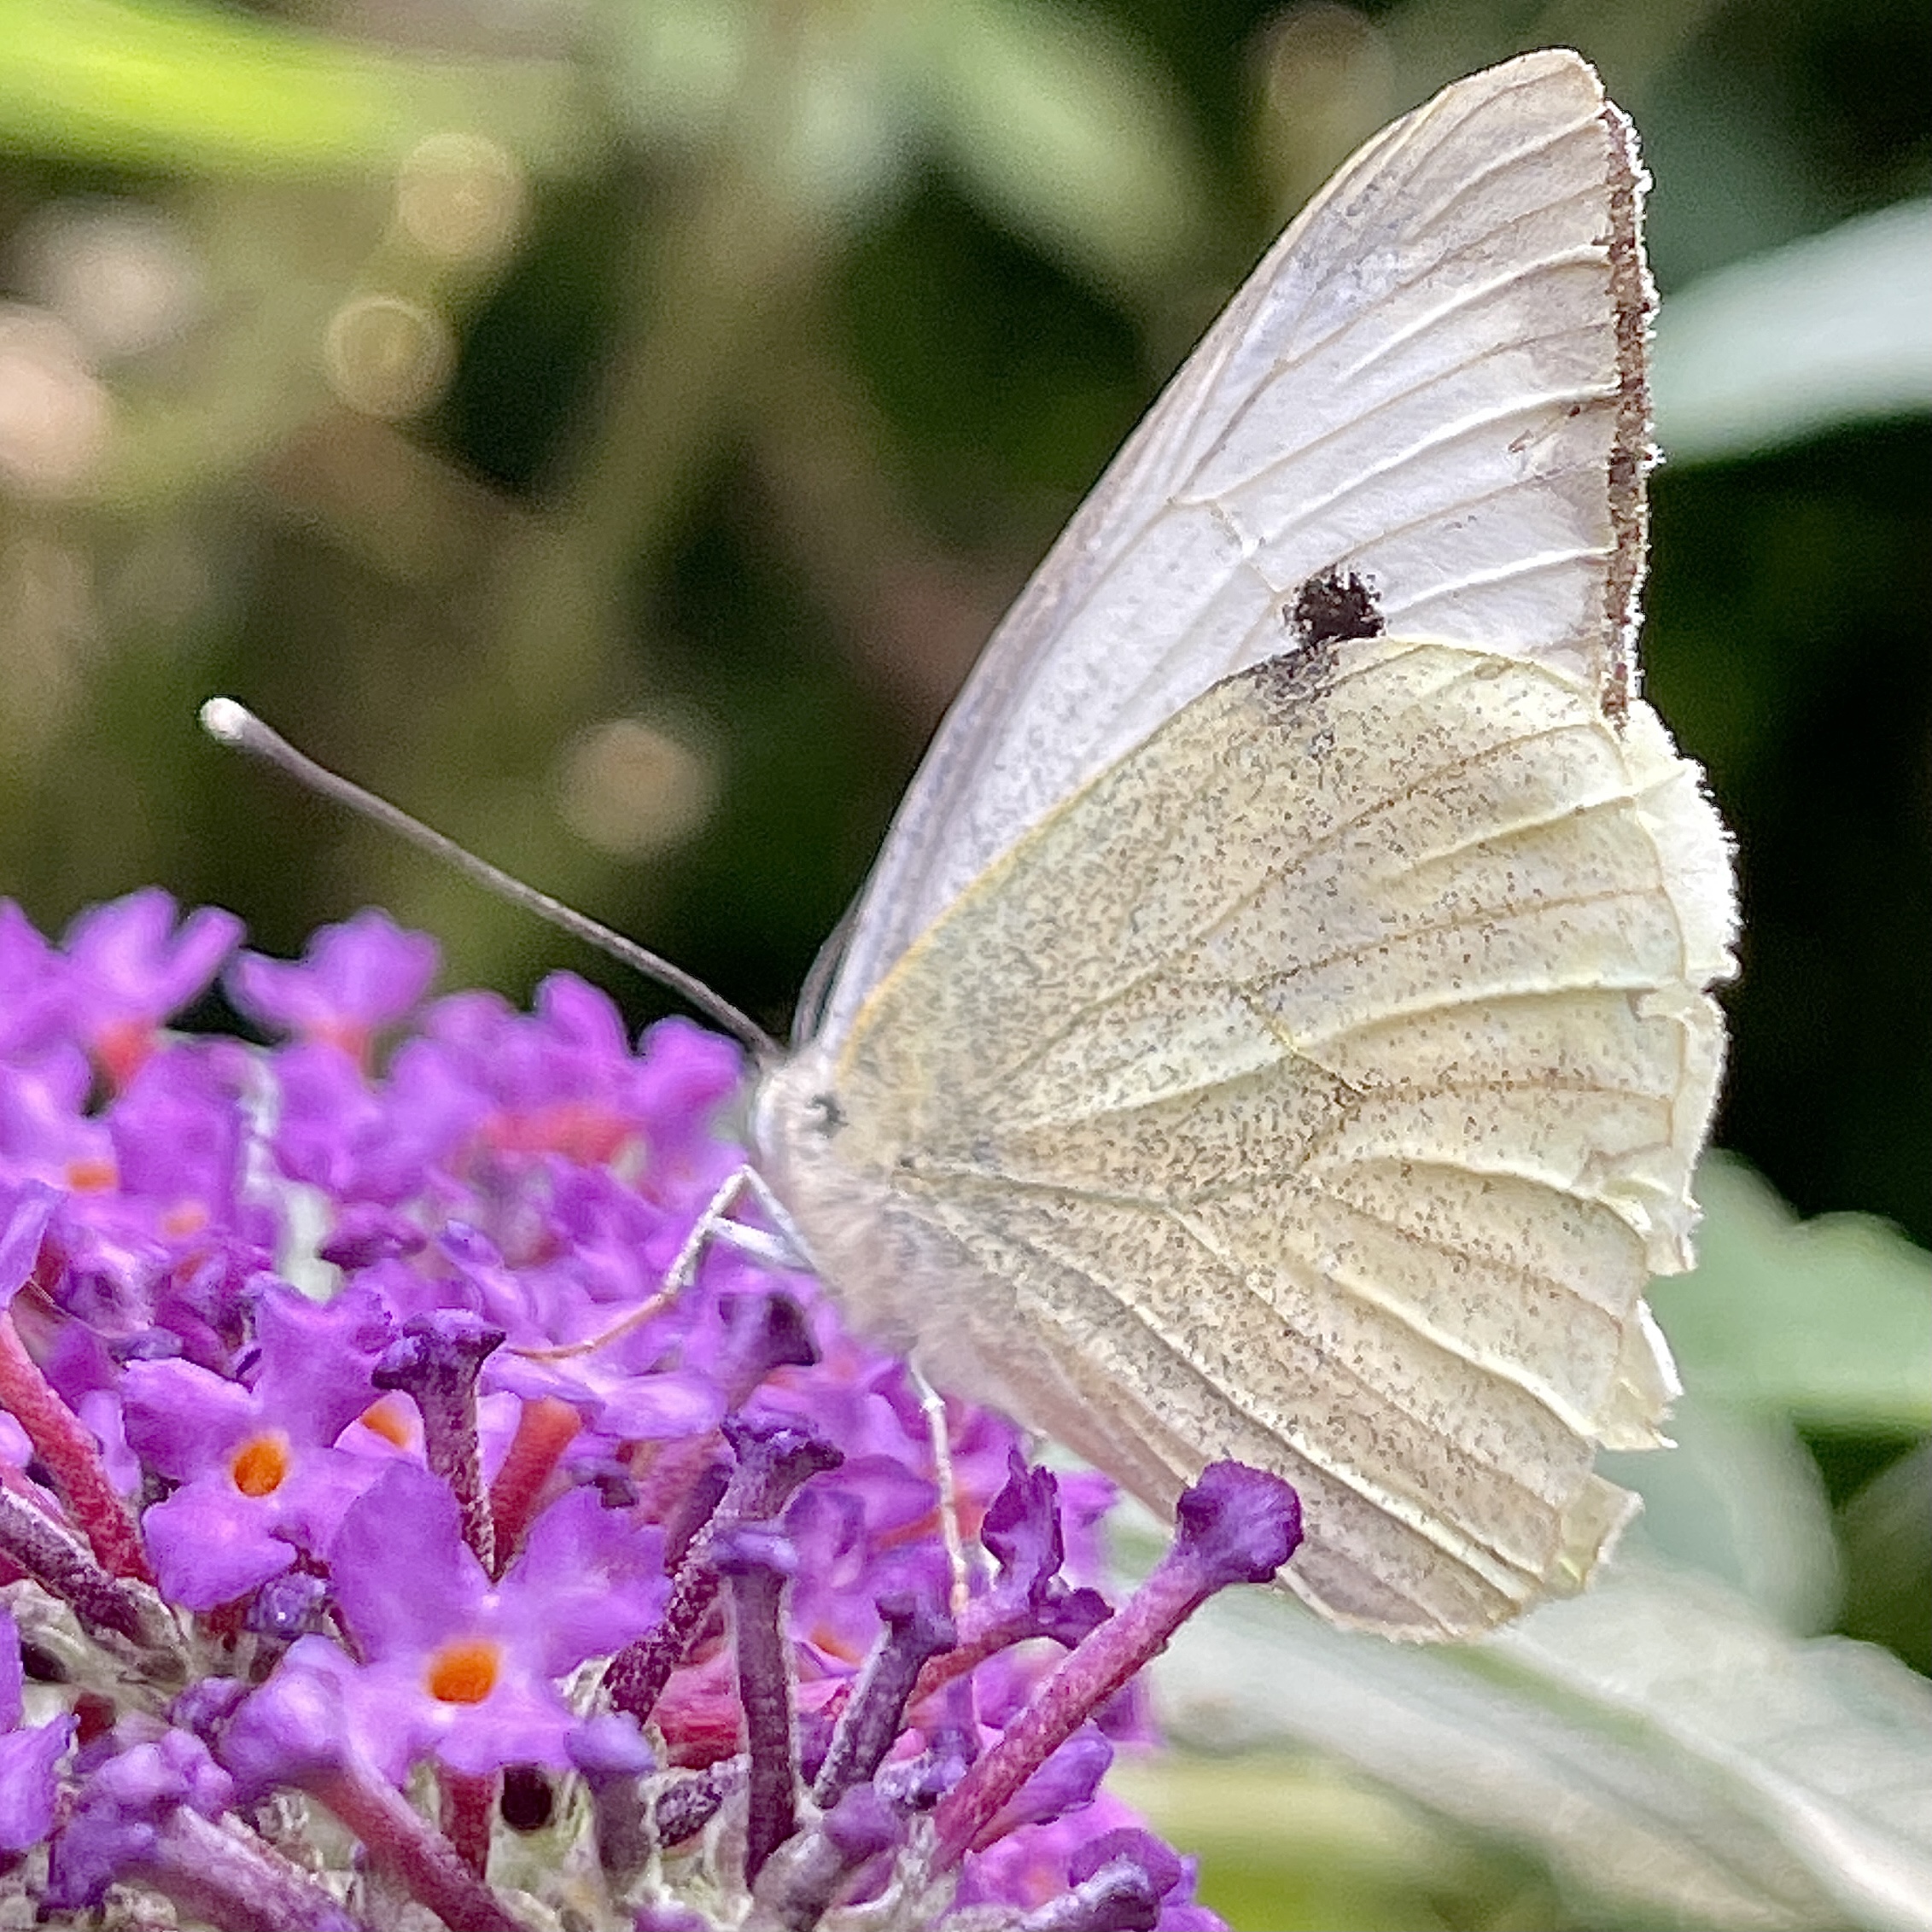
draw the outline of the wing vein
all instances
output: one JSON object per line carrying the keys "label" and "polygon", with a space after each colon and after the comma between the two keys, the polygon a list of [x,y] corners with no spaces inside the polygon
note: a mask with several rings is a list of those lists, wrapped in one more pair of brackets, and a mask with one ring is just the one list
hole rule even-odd
{"label": "wing vein", "polygon": [[[1486,1541],[1478,1532],[1450,1521],[1400,1490],[1375,1484],[1363,1471],[1328,1455],[1294,1424],[1272,1419],[1260,1403],[1242,1391],[1223,1384],[1167,1325],[1157,1322],[1084,1264],[1075,1264],[1009,1230],[1002,1236],[1040,1262],[1075,1272],[1165,1351],[1264,1435],[1286,1445],[1293,1453],[1366,1503],[1425,1540],[1493,1586],[1500,1587],[1489,1566],[1497,1565],[1512,1579],[1533,1584],[1538,1573]],[[1315,1340],[1300,1334],[1298,1339],[1328,1367],[1338,1380],[1365,1391],[1412,1422],[1427,1428],[1427,1421],[1363,1379]],[[1505,1467],[1472,1445],[1457,1444],[1456,1450],[1526,1498],[1538,1514],[1548,1510],[1549,1504]],[[1182,1222],[1170,1220],[1199,1248],[1218,1271],[1225,1272],[1223,1263]],[[1236,1275],[1230,1284],[1240,1293],[1269,1304]],[[1040,1314],[1065,1328],[1059,1311],[1042,1305]]]}
{"label": "wing vein", "polygon": [[[1309,1260],[1310,1270],[1343,1294],[1369,1305],[1424,1345],[1438,1350],[1487,1379],[1514,1389],[1570,1433],[1585,1439],[1594,1439],[1596,1427],[1548,1381],[1523,1365],[1514,1366],[1497,1359],[1489,1351],[1428,1319],[1419,1307],[1381,1287],[1371,1273],[1359,1269],[1323,1268]],[[1429,1248],[1450,1259],[1468,1258],[1466,1253],[1417,1240],[1398,1224],[1368,1212],[1330,1193],[1328,1198],[1383,1227],[1404,1242]],[[1614,1320],[1606,1310],[1556,1283],[1556,1293],[1607,1320]],[[1205,1230],[1189,1223],[1190,1231],[1227,1266],[1233,1263]],[[1520,1280],[1533,1280],[1526,1270],[1498,1270],[1515,1274]],[[1421,1419],[1405,1410],[1412,1421]]]}
{"label": "wing vein", "polygon": [[[1382,794],[1360,812],[1340,821],[1299,850],[1293,862],[1268,873],[1184,936],[1187,949],[1194,950],[1253,905],[1273,880],[1287,875],[1371,822],[1378,814],[1407,801],[1435,780],[1474,768],[1480,762],[1513,748],[1559,736],[1577,727],[1567,722],[1503,741],[1480,752],[1446,761],[1396,790]],[[1069,1006],[1060,1024],[1031,1037],[1020,1056],[988,1069],[985,1082],[967,1090],[976,1094],[1007,1084],[1032,1067],[1101,1012],[1154,983],[1174,955],[1170,953],[1090,999]],[[1298,963],[1297,971],[1312,970],[1371,950],[1385,941],[1370,941],[1326,958]],[[1218,783],[1218,773],[1204,770],[1189,803],[1194,803]],[[1445,682],[1445,689],[1478,674],[1473,666]],[[1234,991],[1267,983],[1258,979],[1227,982]],[[1449,930],[1467,921],[1451,921]]]}

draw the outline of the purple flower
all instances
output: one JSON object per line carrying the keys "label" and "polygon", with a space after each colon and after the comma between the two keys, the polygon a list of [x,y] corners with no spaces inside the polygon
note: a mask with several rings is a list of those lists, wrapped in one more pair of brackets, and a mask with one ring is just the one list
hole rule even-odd
{"label": "purple flower", "polygon": [[[234,922],[145,892],[88,916],[55,948],[0,906],[0,1566],[32,1578],[108,1650],[67,1714],[20,1729],[19,1645],[0,1619],[0,1849],[32,1861],[49,1910],[90,1910],[116,1885],[140,1912],[346,1932],[344,1856],[446,1923],[514,1932],[492,1844],[512,1817],[527,1849],[514,1875],[553,1914],[598,1894],[616,1928],[763,1920],[803,1929],[895,1883],[937,1923],[956,1906],[1083,1927],[1204,1927],[1185,1867],[1103,1785],[1117,1743],[1147,1735],[1133,1676],[1201,1597],[1234,1579],[1268,1575],[1293,1546],[1293,1496],[1253,1471],[1214,1470],[1187,1503],[1170,1559],[1118,1610],[1099,1593],[1104,1481],[1032,1468],[999,1417],[948,1404],[949,1503],[943,1503],[928,1420],[904,1364],[849,1334],[817,1283],[714,1244],[680,1293],[665,1278],[738,1153],[715,1129],[744,1074],[739,1050],[682,1021],[652,1027],[634,1052],[609,1001],[569,975],[546,982],[529,1014],[474,993],[421,1008],[435,951],[372,912],[320,934],[299,965],[244,956],[230,972],[236,1003],[289,1041],[265,1050],[163,1032],[236,945]],[[969,1557],[954,1578],[942,1506]]]}
{"label": "purple flower", "polygon": [[32,926],[14,901],[0,900],[0,1057],[10,1062],[25,1059],[65,1043],[70,1004],[67,996],[67,973],[65,962]]}
{"label": "purple flower", "polygon": [[18,1853],[44,1839],[54,1824],[58,1791],[55,1769],[72,1742],[77,1720],[67,1714],[39,1726],[23,1727],[23,1670],[19,1634],[12,1616],[0,1606],[0,1853]]}
{"label": "purple flower", "polygon": [[395,1207],[420,1190],[426,1174],[462,1146],[487,1112],[482,1098],[440,1079],[416,1057],[399,1062],[385,1088],[372,1087],[353,1055],[335,1042],[318,1040],[295,1044],[277,1055],[277,1089],[281,1106],[271,1145],[276,1163],[283,1176],[319,1188],[341,1216],[351,1215],[371,1205]]}
{"label": "purple flower", "polygon": [[247,952],[236,960],[228,974],[228,989],[238,1009],[265,1025],[306,1040],[327,1042],[343,1050],[359,1065],[365,1064],[376,1033],[413,1011],[436,972],[436,946],[426,936],[405,932],[381,911],[366,909],[345,924],[324,928],[316,934],[303,960],[290,964]]}
{"label": "purple flower", "polygon": [[48,1187],[32,1182],[8,1192],[10,1197],[0,1201],[0,1305],[5,1305],[26,1284],[37,1264],[47,1224],[61,1198]]}
{"label": "purple flower", "polygon": [[176,905],[170,894],[149,888],[84,913],[75,919],[62,940],[69,1020],[114,1086],[125,1085],[153,1050],[159,1024],[205,991],[242,937],[242,923],[231,913],[212,908],[199,908],[176,925]]}
{"label": "purple flower", "polygon": [[163,1594],[188,1609],[207,1610],[236,1598],[306,1557],[324,1558],[345,1511],[381,1472],[369,1457],[335,1445],[345,1429],[377,1400],[371,1369],[391,1331],[388,1316],[374,1298],[352,1293],[322,1308],[283,1288],[263,1293],[254,1310],[260,1352],[252,1386],[181,1359],[130,1363],[121,1378],[127,1440],[148,1467],[178,1487],[145,1512],[142,1527]]}
{"label": "purple flower", "polygon": [[573,1491],[545,1510],[502,1579],[493,1584],[463,1539],[456,1504],[446,1485],[415,1466],[389,1467],[346,1512],[329,1553],[336,1608],[356,1661],[318,1639],[305,1639],[283,1664],[283,1671],[312,1670],[322,1655],[339,1683],[349,1750],[397,1783],[426,1758],[474,1775],[521,1763],[564,1768],[571,1735],[581,1719],[563,1696],[561,1684],[588,1658],[610,1655],[646,1630],[662,1608],[665,1591],[659,1537],[639,1532],[591,1490]]}
{"label": "purple flower", "polygon": [[245,1213],[241,1199],[245,1124],[241,1097],[246,1060],[232,1049],[185,1046],[147,1058],[117,1095],[107,1116],[120,1192],[125,1199],[151,1203],[157,1232],[168,1240],[192,1235],[210,1224],[238,1225]]}

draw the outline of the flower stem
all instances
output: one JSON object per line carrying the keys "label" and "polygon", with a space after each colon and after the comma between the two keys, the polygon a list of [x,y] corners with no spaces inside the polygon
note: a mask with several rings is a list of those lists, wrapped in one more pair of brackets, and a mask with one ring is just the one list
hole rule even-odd
{"label": "flower stem", "polygon": [[546,1396],[523,1402],[515,1434],[490,1491],[493,1552],[498,1567],[506,1564],[519,1545],[547,1481],[563,1453],[581,1427],[581,1419],[575,1408],[557,1398]]}
{"label": "flower stem", "polygon": [[417,1813],[402,1795],[380,1779],[340,1771],[314,1777],[310,1787],[318,1799],[360,1840],[373,1863],[448,1926],[466,1932],[528,1932],[466,1862],[455,1847]]}
{"label": "flower stem", "polygon": [[970,1851],[1028,1778],[1165,1646],[1176,1631],[1210,1595],[1232,1583],[1266,1581],[1285,1562],[1300,1541],[1299,1507],[1293,1491],[1280,1480],[1238,1463],[1212,1464],[1179,1501],[1175,1541],[1159,1565],[1116,1615],[1094,1630],[1054,1671],[1033,1697],[935,1811],[935,1869],[946,1870]]}
{"label": "flower stem", "polygon": [[843,1456],[828,1441],[809,1431],[790,1424],[760,1424],[727,1418],[724,1430],[739,1460],[710,1521],[696,1535],[674,1577],[670,1599],[657,1627],[616,1656],[604,1683],[612,1707],[644,1723],[684,1655],[716,1595],[720,1582],[713,1556],[719,1537],[738,1524],[776,1515],[797,1488],[813,1474],[837,1467]]}
{"label": "flower stem", "polygon": [[148,1622],[140,1600],[121,1579],[111,1576],[96,1563],[79,1540],[22,1497],[0,1487],[0,1554],[53,1595],[68,1603],[87,1628],[113,1631],[133,1641],[143,1641]]}
{"label": "flower stem", "polygon": [[718,1543],[715,1561],[731,1588],[736,1666],[750,1760],[744,1858],[746,1882],[752,1884],[773,1853],[791,1836],[797,1825],[797,1758],[790,1655],[783,1626],[784,1595],[797,1561],[796,1551],[780,1532],[768,1525],[744,1525],[729,1531]]}
{"label": "flower stem", "polygon": [[184,1917],[216,1926],[223,1932],[368,1932],[367,1926],[309,1877],[272,1851],[251,1832],[205,1818],[187,1805],[178,1805],[151,1835],[145,1865],[155,1886],[175,1902]]}
{"label": "flower stem", "polygon": [[481,1880],[487,1877],[492,1830],[501,1774],[468,1774],[445,1766],[441,1772],[442,1831],[464,1863]]}
{"label": "flower stem", "polygon": [[0,1313],[0,1407],[15,1416],[48,1468],[74,1521],[102,1567],[111,1574],[145,1583],[155,1581],[134,1522],[114,1490],[93,1436],[48,1382],[24,1345],[9,1311]]}
{"label": "flower stem", "polygon": [[476,1383],[484,1362],[505,1339],[505,1333],[465,1310],[441,1310],[412,1319],[378,1365],[373,1380],[379,1387],[401,1389],[413,1398],[423,1418],[426,1459],[431,1469],[447,1483],[458,1505],[465,1540],[486,1571],[498,1574],[495,1514],[482,1480],[476,1406]]}

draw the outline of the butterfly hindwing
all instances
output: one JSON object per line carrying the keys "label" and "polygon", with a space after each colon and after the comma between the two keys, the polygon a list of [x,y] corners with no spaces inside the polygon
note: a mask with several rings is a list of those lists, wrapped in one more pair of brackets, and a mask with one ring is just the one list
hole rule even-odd
{"label": "butterfly hindwing", "polygon": [[1365,638],[1271,661],[1217,685],[1036,826],[923,935],[868,1001],[839,1052],[803,1055],[772,1101],[779,1174],[809,1242],[873,1324],[916,1336],[930,1375],[985,1395],[1095,1460],[1159,1506],[1217,1455],[1277,1468],[1303,1491],[1309,1541],[1287,1579],[1332,1615],[1427,1636],[1480,1628],[1579,1579],[1627,1503],[1591,1472],[1598,1444],[1650,1439],[1672,1383],[1638,1299],[1653,1270],[1683,1265],[1690,1172],[1715,1089],[1719,1017],[1701,989],[1721,966],[1714,926],[1679,907],[1722,861],[1721,832],[1645,708],[1607,721],[1593,688],[1556,668],[1443,644]]}

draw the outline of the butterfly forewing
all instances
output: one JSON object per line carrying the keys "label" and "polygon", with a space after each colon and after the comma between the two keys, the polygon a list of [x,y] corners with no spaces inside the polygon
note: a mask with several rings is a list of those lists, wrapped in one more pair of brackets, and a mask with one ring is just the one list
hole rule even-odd
{"label": "butterfly forewing", "polygon": [[1318,196],[1258,267],[1110,469],[989,644],[913,783],[860,906],[819,1031],[836,1038],[905,945],[1030,825],[1217,680],[1281,650],[1283,601],[1319,572],[1353,568],[1370,582],[1392,629],[1476,642],[1497,652],[1552,657],[1609,686],[1626,679],[1628,612],[1642,555],[1641,481],[1648,449],[1640,359],[1650,301],[1636,236],[1637,166],[1625,124],[1577,55],[1549,51],[1462,81],[1370,143]]}

